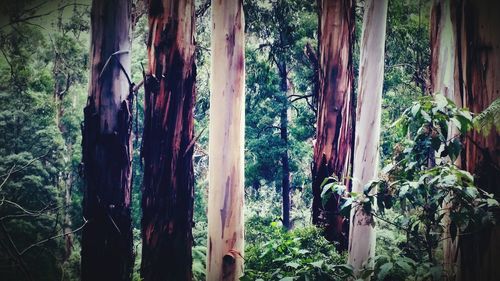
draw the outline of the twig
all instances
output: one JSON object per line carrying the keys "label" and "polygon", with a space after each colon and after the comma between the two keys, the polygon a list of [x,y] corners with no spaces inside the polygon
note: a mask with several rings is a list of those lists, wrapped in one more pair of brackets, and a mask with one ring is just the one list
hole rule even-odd
{"label": "twig", "polygon": [[134,86],[132,90],[133,93],[137,93],[139,90],[144,84],[144,79],[142,80],[137,84],[135,85]]}
{"label": "twig", "polygon": [[206,0],[195,12],[196,19],[197,18],[203,17],[207,10],[210,8],[211,4],[211,0]]}
{"label": "twig", "polygon": [[111,54],[105,63],[99,75],[99,78],[101,78],[104,72],[107,68],[110,62],[113,57],[122,54],[131,52],[128,50],[120,50],[116,52],[112,54]]}
{"label": "twig", "polygon": [[295,98],[290,100],[291,103],[295,103],[294,102],[299,100],[302,99],[306,99],[310,97],[312,97],[315,95],[313,94],[309,94],[307,95],[292,95],[288,96],[288,98],[295,97]]}
{"label": "twig", "polygon": [[187,147],[183,155],[184,158],[188,152],[193,146],[196,142],[201,136],[204,132],[206,128],[207,127],[203,128],[200,132],[197,137],[193,138],[192,140]]}
{"label": "twig", "polygon": [[73,3],[71,4],[67,4],[50,11],[43,14],[39,14],[22,18],[17,18],[10,22],[5,24],[4,25],[0,27],[0,30],[8,26],[12,26],[11,25],[23,22],[28,22],[26,21],[42,17],[47,16],[57,11],[59,11],[65,9],[66,7],[73,6],[84,6],[88,7],[90,5],[86,4]]}
{"label": "twig", "polygon": [[46,153],[40,156],[36,157],[31,160],[25,165],[16,170],[14,170],[11,174],[10,172],[6,174],[0,175],[0,179],[2,177],[10,176],[10,175],[21,171],[25,169],[29,166],[34,162],[46,156],[49,152]]}
{"label": "twig", "polygon": [[89,221],[84,218],[83,217],[84,221],[83,225],[82,225],[76,229],[69,232],[68,232],[50,237],[39,241],[27,247],[20,252],[19,253],[21,256],[31,249],[37,246],[52,240],[62,237],[72,234],[73,234],[83,229],[88,222]]}

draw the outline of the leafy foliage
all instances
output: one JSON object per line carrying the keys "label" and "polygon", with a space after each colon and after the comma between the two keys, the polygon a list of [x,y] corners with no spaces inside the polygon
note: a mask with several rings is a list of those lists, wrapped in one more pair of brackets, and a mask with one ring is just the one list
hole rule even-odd
{"label": "leafy foliage", "polygon": [[[400,241],[396,253],[389,251],[376,257],[375,272],[378,280],[405,280],[409,276],[414,276],[420,280],[441,279],[442,269],[436,255],[438,247],[443,240],[450,239],[454,240],[470,226],[484,227],[495,223],[493,211],[499,207],[498,201],[490,194],[476,187],[473,176],[453,164],[462,150],[461,135],[466,133],[472,126],[472,115],[466,110],[457,108],[452,102],[440,94],[433,97],[423,97],[412,104],[394,124],[407,137],[400,149],[395,151],[393,162],[383,169],[381,178],[366,185],[363,194],[353,194],[345,200],[344,209],[350,210],[352,205],[362,205],[364,209],[397,232],[401,232],[406,239]],[[334,183],[324,187],[334,190],[343,190]],[[451,135],[451,125],[460,130],[455,135]],[[385,216],[388,209],[389,216]],[[443,237],[447,232],[449,236]],[[449,223],[444,222],[449,218]]]}
{"label": "leafy foliage", "polygon": [[300,228],[289,232],[285,231],[280,224],[276,222],[272,222],[269,226],[265,227],[263,232],[259,233],[261,241],[247,246],[246,251],[246,268],[244,277],[240,280],[345,280],[352,272],[351,268],[345,265],[345,256],[336,253],[334,246],[324,239],[321,234],[321,231],[313,227]]}
{"label": "leafy foliage", "polygon": [[500,98],[494,101],[491,105],[482,112],[476,116],[475,116],[473,120],[474,126],[477,130],[485,136],[489,136],[493,127],[498,133],[500,130]]}

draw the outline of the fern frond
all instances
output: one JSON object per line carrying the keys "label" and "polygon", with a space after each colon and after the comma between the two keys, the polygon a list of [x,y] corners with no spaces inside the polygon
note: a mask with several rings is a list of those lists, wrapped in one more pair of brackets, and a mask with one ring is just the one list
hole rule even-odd
{"label": "fern frond", "polygon": [[475,117],[473,121],[474,126],[477,131],[485,136],[487,136],[491,133],[493,126],[497,132],[500,132],[500,97],[494,101],[482,112]]}

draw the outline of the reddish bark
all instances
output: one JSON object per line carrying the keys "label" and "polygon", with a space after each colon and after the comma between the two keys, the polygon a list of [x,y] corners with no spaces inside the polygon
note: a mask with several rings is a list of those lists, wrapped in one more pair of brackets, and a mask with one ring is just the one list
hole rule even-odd
{"label": "reddish bark", "polygon": [[192,280],[192,241],[193,193],[194,179],[192,158],[193,150],[193,129],[194,125],[193,110],[195,99],[195,77],[196,73],[194,51],[194,1],[186,0],[149,0],[149,26],[148,53],[149,61],[148,72],[145,83],[145,113],[142,154],[144,162],[144,175],[142,205],[143,214],[142,223],[142,236],[143,242],[141,274],[145,281],[174,280]]}
{"label": "reddish bark", "polygon": [[337,249],[342,250],[347,250],[348,230],[348,225],[343,217],[339,215],[339,196],[335,193],[323,207],[321,196],[322,189],[321,185],[325,178],[334,175],[338,177],[341,183],[349,184],[350,168],[352,164],[352,153],[354,117],[352,90],[353,80],[352,57],[352,47],[355,21],[354,14],[354,5],[352,0],[319,0],[320,9],[319,56],[319,85],[317,121],[317,140],[314,148],[313,171],[313,223],[325,227],[325,237],[330,241],[335,241],[339,243]]}
{"label": "reddish bark", "polygon": [[[81,268],[82,280],[130,280],[133,264],[132,235],[130,205],[131,179],[131,111],[132,97],[126,71],[130,71],[130,56],[126,51],[130,51],[130,1],[112,0],[95,0],[92,5],[91,64],[91,74],[88,103],[84,111],[83,139],[82,141],[85,189],[83,203],[83,216],[88,222],[83,230],[82,237]],[[118,51],[125,51],[118,55],[111,55]]]}
{"label": "reddish bark", "polygon": [[[455,14],[451,16],[455,26],[457,42],[455,77],[456,84],[455,93],[459,95],[462,105],[475,113],[481,112],[495,100],[500,98],[500,36],[498,30],[500,19],[498,15],[500,8],[500,2],[493,0],[476,1],[470,0],[452,1]],[[497,280],[500,275],[500,229],[498,225],[469,235],[462,235],[459,246],[461,261],[459,279],[464,280]],[[462,166],[474,174],[477,185],[498,197],[500,193],[498,182],[500,182],[500,140],[499,133],[493,129],[487,138],[473,131],[466,137],[465,151],[462,155]]]}

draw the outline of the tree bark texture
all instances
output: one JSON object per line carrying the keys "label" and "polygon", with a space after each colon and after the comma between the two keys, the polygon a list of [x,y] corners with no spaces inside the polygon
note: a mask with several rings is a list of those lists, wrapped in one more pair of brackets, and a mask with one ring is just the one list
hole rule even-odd
{"label": "tree bark texture", "polygon": [[[500,8],[500,2],[493,0],[474,1],[470,0],[452,1],[452,20],[454,27],[456,39],[455,95],[457,95],[463,107],[475,113],[481,112],[495,100],[500,97],[500,34],[498,30],[500,19],[498,12]],[[460,254],[460,271],[457,280],[497,280],[500,275],[500,229],[497,225],[469,235],[462,235],[459,242]],[[493,193],[497,198],[500,194],[500,141],[499,132],[493,129],[487,138],[474,131],[467,135],[464,152],[461,158],[461,166],[475,175],[475,183],[481,188]]]}
{"label": "tree bark texture", "polygon": [[245,41],[244,32],[244,17],[242,0],[217,0],[212,2],[211,79],[209,153],[209,185],[208,218],[207,280],[237,280],[243,275],[244,222],[243,217],[244,195],[244,145],[245,73],[244,50]]}
{"label": "tree bark texture", "polygon": [[192,159],[194,143],[193,133],[194,123],[195,84],[196,72],[194,50],[195,15],[194,0],[149,0],[148,66],[145,83],[144,125],[142,155],[144,162],[144,173],[142,203],[143,216],[142,221],[142,252],[141,275],[145,281],[172,280],[192,280],[192,254],[193,198],[194,176]]}
{"label": "tree bark texture", "polygon": [[319,23],[319,86],[316,141],[314,149],[312,179],[313,177],[313,223],[324,227],[326,240],[338,242],[337,249],[342,251],[347,249],[348,239],[348,222],[339,214],[340,206],[340,196],[334,193],[323,207],[321,195],[322,189],[321,185],[325,178],[334,175],[343,183],[349,186],[349,180],[352,162],[352,148],[354,139],[353,104],[353,85],[352,51],[354,40],[354,31],[355,21],[353,0],[318,0],[320,10]]}
{"label": "tree bark texture", "polygon": [[[460,107],[461,102],[459,97],[455,95],[455,78],[456,42],[452,20],[451,2],[456,2],[453,0],[434,0],[431,12],[431,88],[432,94],[441,94],[453,101]],[[443,238],[443,258],[444,278],[447,280],[455,280],[458,262],[458,244],[459,236],[451,240],[450,225],[451,221],[447,212],[443,218],[443,225],[444,229]],[[458,129],[451,121],[448,125],[448,140],[455,138],[459,133]],[[452,207],[448,200],[443,201],[443,209],[446,210]],[[460,165],[460,159],[457,159],[456,164]]]}
{"label": "tree bark texture", "polygon": [[82,140],[85,189],[83,203],[83,216],[88,222],[84,228],[82,235],[81,268],[82,280],[130,280],[134,257],[132,245],[131,215],[130,211],[131,185],[131,107],[132,103],[131,86],[129,81],[131,40],[130,33],[130,1],[114,0],[96,0],[92,2],[91,21],[91,70],[88,103],[84,110],[83,140]]}
{"label": "tree bark texture", "polygon": [[[379,144],[381,120],[381,104],[384,73],[384,55],[386,23],[388,0],[366,0],[365,5],[361,44],[359,82],[359,91],[357,99],[355,145],[354,150],[353,177],[352,191],[357,193],[362,194],[366,184],[377,177],[379,156]],[[371,213],[366,213],[361,206],[357,205],[352,207],[349,240],[349,252],[348,263],[353,266],[355,275],[365,266],[372,268],[375,246],[374,218]]]}

